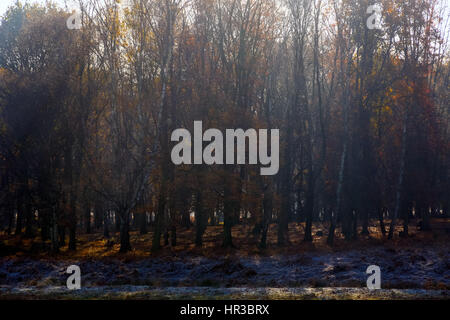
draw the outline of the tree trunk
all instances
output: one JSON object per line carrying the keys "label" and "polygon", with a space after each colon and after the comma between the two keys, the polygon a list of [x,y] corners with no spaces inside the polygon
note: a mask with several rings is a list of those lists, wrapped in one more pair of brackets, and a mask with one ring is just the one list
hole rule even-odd
{"label": "tree trunk", "polygon": [[384,208],[378,208],[378,217],[380,225],[380,229],[383,236],[387,235],[386,234],[386,232],[384,220]]}
{"label": "tree trunk", "polygon": [[26,189],[26,193],[24,198],[25,202],[23,205],[23,207],[25,211],[26,224],[25,231],[25,236],[26,238],[30,238],[34,237],[34,233],[33,229],[34,223],[34,215],[31,197],[29,193],[28,186]]}
{"label": "tree trunk", "polygon": [[334,242],[335,231],[338,217],[341,210],[342,194],[343,185],[344,181],[344,176],[345,164],[347,153],[347,144],[345,140],[344,147],[342,152],[340,165],[339,176],[337,191],[337,196],[336,211],[332,212],[329,233],[327,240],[328,245],[332,246]]}
{"label": "tree trunk", "polygon": [[197,247],[201,247],[203,242],[202,240],[204,232],[205,232],[206,228],[205,214],[203,206],[202,196],[201,191],[198,191],[196,196],[195,215],[195,224],[196,228],[195,245]]}
{"label": "tree trunk", "polygon": [[22,224],[23,214],[22,207],[20,203],[20,200],[18,200],[17,203],[17,213],[16,222],[15,235],[20,235],[22,232]]}
{"label": "tree trunk", "polygon": [[421,215],[421,231],[430,231],[431,229],[429,213],[429,208],[427,207],[422,207],[420,211]]}
{"label": "tree trunk", "polygon": [[234,245],[232,239],[232,231],[233,221],[232,217],[228,214],[226,215],[224,215],[224,236],[222,246],[225,248],[231,247],[234,248]]}
{"label": "tree trunk", "polygon": [[125,253],[131,250],[130,238],[129,233],[129,211],[127,210],[123,210],[120,214],[121,223],[120,226],[120,248],[119,252],[124,253]]}
{"label": "tree trunk", "polygon": [[152,244],[152,251],[157,251],[161,248],[160,241],[165,215],[167,198],[167,183],[169,176],[169,167],[168,167],[170,159],[168,145],[168,122],[167,97],[168,72],[170,69],[169,67],[172,62],[173,50],[174,43],[173,30],[177,13],[177,8],[166,2],[165,15],[166,24],[165,27],[164,34],[161,35],[164,39],[163,55],[161,57],[160,75],[161,87],[161,92],[159,109],[158,114],[158,124],[156,140],[161,144],[160,152],[163,154],[160,165],[161,171],[160,187],[158,201],[158,209],[156,214],[155,225]]}
{"label": "tree trunk", "polygon": [[395,207],[388,235],[388,239],[392,239],[394,234],[394,230],[396,225],[396,220],[398,216],[401,204],[401,195],[403,184],[404,175],[405,167],[406,153],[407,131],[407,125],[408,117],[406,110],[403,122],[402,139],[402,148],[400,162],[400,167],[397,185],[396,188],[396,200]]}
{"label": "tree trunk", "polygon": [[50,230],[51,236],[51,251],[54,255],[55,254],[59,252],[58,231],[57,216],[56,213],[57,209],[54,207],[52,209],[52,215],[51,220],[52,222]]}
{"label": "tree trunk", "polygon": [[291,183],[292,179],[291,174],[291,140],[289,136],[291,135],[291,131],[289,128],[287,134],[288,135],[286,144],[286,148],[284,160],[285,162],[281,184],[282,193],[281,195],[282,199],[281,208],[277,215],[278,221],[277,242],[278,246],[284,246],[289,243],[288,226],[291,207]]}
{"label": "tree trunk", "polygon": [[91,209],[89,205],[87,205],[85,209],[85,219],[86,229],[86,233],[89,234],[91,233]]}
{"label": "tree trunk", "polygon": [[109,211],[105,210],[102,210],[103,216],[103,234],[105,238],[109,238],[110,237],[109,230],[109,221],[108,214],[109,216]]}
{"label": "tree trunk", "polygon": [[47,241],[50,237],[51,239],[50,230],[50,226],[51,228],[50,221],[50,213],[48,208],[44,209],[39,209],[39,219],[41,230],[41,238],[43,242]]}
{"label": "tree trunk", "polygon": [[272,185],[270,181],[269,184],[266,188],[265,193],[264,191],[263,206],[263,215],[261,233],[261,237],[260,241],[259,246],[261,249],[265,249],[267,246],[267,235],[271,219],[272,219],[273,205],[273,194]]}
{"label": "tree trunk", "polygon": [[403,226],[402,237],[408,237],[409,233],[409,212],[408,208],[405,208],[404,211],[403,222]]}
{"label": "tree trunk", "polygon": [[[161,236],[163,224],[164,215],[166,199],[165,192],[165,190],[161,190],[160,190],[158,202],[158,208],[155,219],[154,231],[153,235],[151,251],[156,251],[160,250],[161,246]],[[163,179],[161,183],[161,189],[165,189],[165,180]]]}
{"label": "tree trunk", "polygon": [[65,228],[64,223],[62,223],[57,227],[59,239],[59,245],[61,246],[65,246],[66,242],[65,237],[66,239],[66,226]]}
{"label": "tree trunk", "polygon": [[362,212],[362,229],[361,234],[364,235],[369,235],[369,228],[368,230],[369,222],[369,213],[367,209]]}
{"label": "tree trunk", "polygon": [[75,251],[76,249],[76,221],[75,223],[71,223],[71,225],[69,229],[69,240],[68,249],[71,251]]}
{"label": "tree trunk", "polygon": [[187,207],[185,207],[182,212],[181,215],[181,225],[187,229],[190,229],[191,226],[190,213]]}
{"label": "tree trunk", "polygon": [[147,234],[148,233],[147,226],[146,216],[146,212],[145,211],[138,214],[139,226],[139,231],[141,235]]}
{"label": "tree trunk", "polygon": [[314,190],[315,186],[313,173],[312,170],[312,164],[309,169],[310,171],[308,174],[308,188],[305,207],[306,220],[305,229],[304,241],[307,242],[311,242],[313,241],[312,232],[312,228],[314,209]]}
{"label": "tree trunk", "polygon": [[8,202],[7,207],[7,212],[9,220],[7,221],[9,221],[7,230],[7,234],[10,235],[11,235],[14,222],[14,207],[10,204],[12,203]]}
{"label": "tree trunk", "polygon": [[170,236],[171,242],[171,246],[174,247],[177,245],[177,239],[176,226],[174,225],[172,225],[171,230]]}
{"label": "tree trunk", "polygon": [[222,247],[226,248],[230,247],[235,248],[232,239],[232,228],[234,224],[234,214],[235,214],[231,192],[232,192],[229,179],[232,173],[231,169],[227,170],[228,177],[228,181],[225,182],[224,189],[224,210],[223,215],[224,213],[223,236],[223,240]]}
{"label": "tree trunk", "polygon": [[121,219],[119,213],[116,211],[114,211],[115,226],[115,230],[116,232],[120,232],[121,228]]}
{"label": "tree trunk", "polygon": [[352,228],[353,226],[352,235],[352,240],[356,240],[358,236],[357,227],[358,229],[358,212],[359,211],[355,210],[353,212],[353,223]]}
{"label": "tree trunk", "polygon": [[[68,248],[71,252],[76,250],[76,239],[77,217],[77,198],[78,200],[77,184],[74,185],[76,186],[72,186],[72,189],[70,201],[70,215],[68,219],[69,219],[69,241]],[[90,207],[89,210],[90,212]]]}
{"label": "tree trunk", "polygon": [[76,250],[76,238],[77,218],[77,203],[76,192],[75,190],[72,194],[71,199],[71,209],[69,219],[69,241],[68,248],[71,252]]}
{"label": "tree trunk", "polygon": [[95,230],[99,230],[102,226],[103,220],[104,219],[103,214],[101,207],[102,206],[98,203],[95,203],[94,208],[94,226]]}

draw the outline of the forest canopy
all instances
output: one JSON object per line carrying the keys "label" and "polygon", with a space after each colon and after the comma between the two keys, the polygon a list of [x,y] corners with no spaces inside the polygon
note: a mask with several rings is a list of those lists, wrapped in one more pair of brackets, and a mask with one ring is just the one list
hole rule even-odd
{"label": "forest canopy", "polygon": [[[267,235],[270,224],[276,224],[277,245],[289,244],[289,222],[304,224],[301,237],[307,242],[314,240],[313,223],[326,222],[327,244],[333,245],[338,229],[347,241],[369,233],[369,221],[376,220],[381,233],[390,239],[399,236],[394,227],[402,221],[401,236],[408,236],[409,219],[417,219],[421,230],[431,229],[430,218],[449,216],[449,80],[448,21],[444,0],[301,0],[128,0],[78,0],[80,28],[68,28],[68,20],[74,14],[48,1],[47,5],[15,3],[0,19],[0,228],[4,233],[39,239],[55,254],[64,246],[76,251],[78,235],[100,230],[107,239],[115,229],[119,233],[120,253],[131,250],[130,231],[152,232],[151,250],[156,252],[164,245],[177,244],[177,230],[194,229],[193,243],[200,248],[208,225],[224,225],[219,246],[234,247],[232,229],[239,224],[250,225],[261,249],[269,245]],[[176,165],[171,162],[171,133],[180,127],[194,133],[194,121],[202,121],[204,129],[280,129],[280,161],[278,175],[260,176],[261,165],[250,164]],[[367,8],[376,3],[382,8],[380,28],[367,28]]]}

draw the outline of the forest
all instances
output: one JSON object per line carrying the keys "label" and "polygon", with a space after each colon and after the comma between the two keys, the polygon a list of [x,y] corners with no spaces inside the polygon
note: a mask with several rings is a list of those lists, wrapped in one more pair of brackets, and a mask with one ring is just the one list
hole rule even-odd
{"label": "forest", "polygon": [[[17,0],[0,19],[0,283],[9,284],[8,263],[18,257],[31,257],[37,264],[46,259],[98,259],[105,257],[134,261],[195,254],[207,259],[212,256],[297,254],[317,250],[346,254],[351,250],[390,248],[390,253],[428,245],[437,250],[440,280],[430,286],[450,291],[450,212],[449,75],[450,67],[448,2],[438,0],[76,0],[77,13],[57,3],[24,3]],[[193,133],[195,121],[202,121],[203,129],[279,129],[279,173],[261,176],[262,164],[173,164],[171,133],[182,127]],[[222,265],[225,275],[240,266],[227,259]],[[380,15],[372,17],[367,8],[379,4]],[[376,28],[370,27],[370,19],[380,19]],[[287,279],[281,286],[293,286]]]}

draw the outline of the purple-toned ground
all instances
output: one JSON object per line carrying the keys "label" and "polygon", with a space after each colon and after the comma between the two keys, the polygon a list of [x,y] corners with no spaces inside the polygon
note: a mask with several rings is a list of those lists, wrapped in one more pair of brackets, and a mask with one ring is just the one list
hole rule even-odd
{"label": "purple-toned ground", "polygon": [[[224,298],[237,299],[241,298],[250,299],[418,299],[426,298],[439,299],[450,299],[450,254],[447,246],[393,249],[378,246],[369,248],[339,252],[310,252],[286,255],[210,258],[184,253],[162,258],[150,258],[127,262],[114,258],[98,260],[93,259],[80,261],[8,257],[0,258],[0,298],[118,298],[144,299],[149,298],[186,298],[205,299]],[[366,287],[366,270],[369,265],[377,265],[381,267],[382,290],[369,291]],[[68,266],[74,264],[81,266],[82,290],[70,291],[65,286],[68,275],[65,272]]]}

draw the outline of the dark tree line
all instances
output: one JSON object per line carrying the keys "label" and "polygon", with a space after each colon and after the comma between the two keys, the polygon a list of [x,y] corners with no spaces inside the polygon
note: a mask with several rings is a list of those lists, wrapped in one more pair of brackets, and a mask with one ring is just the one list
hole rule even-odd
{"label": "dark tree line", "polygon": [[[444,0],[382,1],[382,29],[368,29],[366,8],[375,1],[367,0],[190,0],[132,0],[125,6],[114,0],[98,1],[80,0],[82,29],[69,30],[65,24],[70,14],[52,4],[44,6],[15,4],[4,14],[0,26],[0,224],[5,233],[39,238],[55,253],[64,245],[75,251],[77,234],[102,230],[105,238],[115,231],[120,233],[120,252],[130,251],[130,229],[138,230],[142,234],[152,231],[152,251],[176,242],[179,228],[195,228],[195,245],[202,246],[206,226],[223,224],[223,247],[233,247],[232,227],[242,223],[249,224],[259,240],[259,247],[266,248],[269,225],[276,222],[278,245],[289,244],[288,223],[295,221],[304,224],[304,241],[313,241],[313,222],[326,222],[329,229],[327,241],[332,246],[338,226],[347,241],[369,233],[370,220],[376,219],[383,234],[392,239],[398,220],[404,224],[400,236],[408,236],[410,218],[419,218],[421,230],[430,230],[430,217],[449,215],[449,60]],[[280,129],[280,172],[274,176],[261,176],[258,165],[175,165],[170,161],[171,132],[179,127],[193,131],[193,122],[201,120],[206,128],[276,128]]]}

